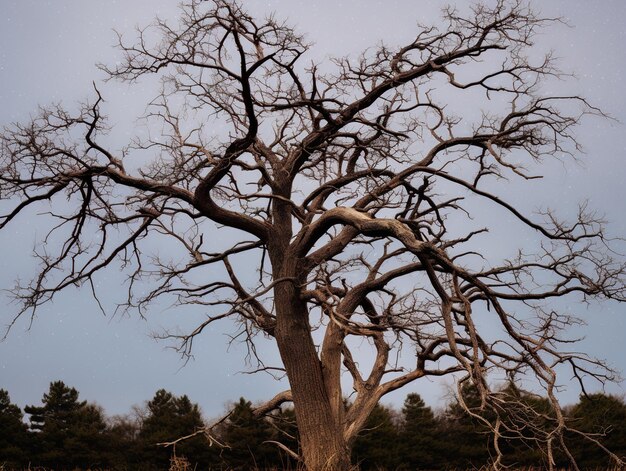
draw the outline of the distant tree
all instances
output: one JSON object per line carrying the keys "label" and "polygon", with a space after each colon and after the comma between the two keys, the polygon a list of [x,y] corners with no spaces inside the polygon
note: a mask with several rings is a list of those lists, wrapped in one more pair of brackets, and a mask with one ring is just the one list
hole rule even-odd
{"label": "distant tree", "polygon": [[79,393],[75,388],[66,386],[63,381],[50,382],[49,391],[43,395],[43,406],[26,406],[24,411],[30,415],[30,428],[35,431],[50,431],[52,430],[64,433],[70,430],[77,411],[82,407],[86,406],[86,401],[78,401]]}
{"label": "distant tree", "polygon": [[284,407],[276,410],[269,418],[270,422],[275,430],[276,440],[285,447],[279,450],[280,457],[279,469],[297,469],[301,464],[299,461],[300,454],[299,443],[299,436],[296,419],[295,410],[291,407]]}
{"label": "distant tree", "polygon": [[27,433],[27,426],[22,420],[23,415],[21,409],[16,405],[11,403],[8,391],[0,388],[0,469],[20,468],[28,464]]}
{"label": "distant tree", "polygon": [[171,454],[187,458],[193,466],[206,467],[213,453],[203,435],[199,435],[170,447],[166,447],[160,444],[172,442],[181,437],[190,435],[205,427],[198,405],[191,402],[186,395],[178,397],[161,388],[147,404],[147,413],[141,423],[138,437],[143,449],[143,461],[148,462],[158,469],[168,469]]}
{"label": "distant tree", "polygon": [[228,447],[222,453],[223,462],[230,469],[240,470],[251,469],[255,467],[263,468],[277,465],[281,460],[279,452],[276,446],[268,442],[275,441],[279,436],[265,418],[254,414],[251,402],[242,397],[235,405],[221,433],[221,437]]}
{"label": "distant tree", "polygon": [[[548,399],[522,389],[512,380],[501,387],[497,388],[491,396],[491,404],[489,408],[482,402],[476,387],[470,383],[464,385],[441,419],[443,431],[446,439],[440,443],[452,443],[451,448],[446,448],[442,455],[448,459],[450,465],[462,468],[488,466],[530,467],[539,466],[545,469],[558,464],[566,468],[570,466],[571,460],[566,451],[557,440],[549,455],[545,448],[538,447],[536,443],[544,443],[550,440],[552,431],[557,420],[555,412]],[[606,458],[611,454],[598,447],[597,451]],[[495,456],[497,462],[491,462]]]}
{"label": "distant tree", "polygon": [[360,470],[394,469],[403,455],[403,450],[398,442],[398,432],[394,422],[394,414],[392,410],[379,404],[377,404],[366,421],[365,425],[356,438],[352,447],[352,458],[354,463],[359,465]]}
{"label": "distant tree", "polygon": [[602,468],[615,465],[616,461],[608,456],[593,440],[596,440],[622,460],[626,459],[626,405],[623,399],[619,397],[600,393],[585,395],[581,395],[579,402],[574,406],[568,415],[573,428],[590,433],[586,438],[577,433],[569,433],[572,452],[581,466],[587,468]]}
{"label": "distant tree", "polygon": [[33,437],[38,464],[53,468],[78,467],[86,469],[106,465],[104,451],[107,445],[106,422],[101,408],[85,401],[79,401],[79,393],[75,388],[66,386],[61,380],[50,383],[49,391],[43,395],[43,406],[26,406],[24,411],[30,415],[30,427],[35,433]]}
{"label": "distant tree", "polygon": [[431,408],[427,406],[419,394],[412,393],[406,396],[402,410],[399,438],[399,454],[404,468],[412,470],[421,469],[436,469],[442,462],[438,423]]}
{"label": "distant tree", "polygon": [[[350,468],[350,446],[382,397],[420,378],[449,375],[475,383],[482,411],[501,412],[489,386],[488,375],[519,370],[535,376],[556,414],[548,441],[540,444],[551,453],[556,443],[564,447],[565,420],[554,392],[561,364],[573,368],[575,375],[609,376],[600,362],[564,351],[561,330],[574,322],[554,299],[626,299],[626,266],[599,216],[582,205],[573,217],[561,218],[553,208],[537,213],[510,198],[511,180],[533,191],[532,181],[545,173],[541,163],[578,156],[576,128],[587,115],[605,116],[580,96],[561,95],[561,88],[542,85],[561,76],[551,53],[539,58],[534,43],[541,28],[555,21],[538,15],[525,0],[493,0],[458,9],[446,8],[440,25],[416,27],[403,44],[381,44],[357,56],[334,59],[329,66],[318,66],[303,35],[274,17],[256,20],[235,0],[189,1],[182,5],[178,25],[159,19],[132,40],[119,37],[120,60],[102,68],[109,78],[131,83],[156,75],[161,86],[148,106],[146,120],[152,131],[117,147],[109,138],[103,97],[97,89],[91,101],[69,111],[60,105],[42,108],[27,122],[6,127],[0,134],[0,198],[7,200],[0,230],[40,212],[45,245],[36,255],[41,266],[32,279],[15,287],[14,297],[22,303],[15,316],[30,315],[67,288],[84,287],[98,297],[99,278],[105,269],[125,269],[129,276],[123,305],[144,314],[152,301],[173,297],[179,307],[208,305],[207,317],[188,330],[165,333],[186,354],[212,323],[231,318],[252,347],[259,331],[275,342],[290,388],[279,396],[294,402],[303,459],[309,471]],[[492,229],[501,241],[503,255],[476,252],[494,242],[485,234]],[[373,363],[355,361],[354,346],[372,346]],[[505,225],[538,238],[506,238],[497,228]],[[351,408],[345,409],[343,373],[351,377]],[[490,211],[499,219],[488,223],[479,217]],[[415,358],[398,366],[393,359],[410,356]]]}
{"label": "distant tree", "polygon": [[[500,411],[500,422],[497,429],[493,427],[490,441],[493,442],[493,433],[498,433],[501,437],[498,445],[502,455],[502,463],[511,466],[536,466],[549,467],[548,462],[549,458],[541,447],[535,445],[546,441],[555,420],[555,416],[548,399],[521,389],[514,381],[509,381],[496,392],[494,398]],[[563,462],[564,467],[568,467],[568,462]],[[558,459],[558,453],[552,459]]]}
{"label": "distant tree", "polygon": [[116,470],[124,470],[141,469],[143,464],[141,463],[142,457],[142,451],[139,444],[138,437],[140,428],[140,424],[137,418],[130,416],[114,416],[108,420],[107,429],[108,427],[109,442],[107,452],[108,458],[107,460],[112,468]]}
{"label": "distant tree", "polygon": [[93,469],[98,468],[103,469],[108,467],[110,439],[110,434],[106,422],[104,411],[100,406],[93,404],[87,403],[77,411],[72,422],[69,435],[65,441],[63,450],[68,457],[71,457],[71,462],[83,469]]}
{"label": "distant tree", "polygon": [[461,387],[460,392],[448,406],[442,419],[443,433],[445,437],[443,454],[450,466],[462,469],[470,469],[479,468],[487,464],[490,458],[490,443],[492,439],[491,431],[488,420],[494,417],[486,417],[481,407],[481,398],[477,388],[470,383],[466,383]]}

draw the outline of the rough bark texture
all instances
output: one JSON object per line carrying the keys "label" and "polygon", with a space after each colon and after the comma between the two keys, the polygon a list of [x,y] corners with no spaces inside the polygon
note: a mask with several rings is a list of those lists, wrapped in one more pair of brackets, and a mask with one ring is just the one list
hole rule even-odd
{"label": "rough bark texture", "polygon": [[[268,250],[273,269],[274,279],[283,279],[288,280],[276,286],[273,291],[276,316],[275,338],[289,382],[297,420],[302,457],[307,469],[313,471],[350,469],[350,452],[343,436],[343,424],[332,401],[336,397],[342,398],[339,384],[328,385],[328,376],[323,370],[311,333],[310,316],[306,303],[302,299],[299,287],[306,284],[306,278],[302,276],[302,260],[293,256],[289,249],[292,227],[290,208],[283,204],[277,203],[274,207],[274,217],[277,229],[274,233]],[[281,195],[289,195],[289,182],[285,182]]]}
{"label": "rough bark texture", "polygon": [[316,349],[311,337],[306,311],[302,309],[301,302],[286,294],[276,296],[277,320],[276,339],[291,388],[301,442],[302,454],[308,470],[341,470],[348,469],[350,464],[350,454],[343,435],[343,427],[333,409]]}

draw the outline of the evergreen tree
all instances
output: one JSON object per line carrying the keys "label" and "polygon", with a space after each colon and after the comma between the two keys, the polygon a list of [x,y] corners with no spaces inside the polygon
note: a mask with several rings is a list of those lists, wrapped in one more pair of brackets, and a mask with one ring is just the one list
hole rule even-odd
{"label": "evergreen tree", "polygon": [[503,455],[504,464],[516,467],[547,466],[547,457],[541,447],[537,446],[537,443],[544,443],[553,425],[554,413],[547,398],[541,397],[523,390],[513,381],[509,381],[498,393],[501,399],[502,438],[498,444]]}
{"label": "evergreen tree", "polygon": [[22,421],[23,415],[19,407],[11,403],[8,391],[0,388],[0,469],[4,469],[3,466],[16,468],[21,467],[27,464],[27,427]]}
{"label": "evergreen tree", "polygon": [[[554,426],[554,411],[547,399],[521,389],[514,382],[510,381],[492,395],[492,400],[483,409],[477,388],[468,382],[461,391],[463,401],[469,412],[461,404],[459,399],[448,406],[441,426],[446,438],[443,442],[454,443],[454,452],[444,452],[448,466],[462,468],[477,468],[488,465],[495,457],[494,436],[491,427],[495,426],[496,415],[500,420],[498,447],[502,455],[502,464],[514,468],[520,467],[547,466],[547,457],[541,445],[547,441]],[[473,414],[480,416],[483,420],[477,419]],[[562,462],[567,467],[568,463]]]}
{"label": "evergreen tree", "polygon": [[105,466],[103,455],[107,442],[106,426],[102,410],[98,407],[85,401],[78,401],[79,393],[75,388],[70,388],[61,381],[51,382],[48,392],[44,394],[42,402],[44,406],[26,406],[24,411],[30,415],[30,428],[35,432],[33,436],[35,461],[40,465],[59,469],[76,467],[85,469]]}
{"label": "evergreen tree", "polygon": [[265,418],[254,416],[251,403],[242,397],[235,406],[222,432],[222,438],[230,448],[225,449],[222,455],[225,464],[230,469],[240,470],[245,469],[270,467],[280,463],[280,455],[276,446],[266,442],[271,441],[278,441],[278,435]]}
{"label": "evergreen tree", "polygon": [[[458,400],[448,405],[443,422],[443,428],[442,432],[448,445],[442,454],[446,461],[446,466],[467,469],[479,468],[485,465],[491,456],[489,450],[492,437],[487,427],[468,413]],[[477,389],[472,385],[468,383],[462,387],[461,394],[465,405],[472,411],[480,414],[480,400]]]}
{"label": "evergreen tree", "polygon": [[378,404],[377,404],[368,418],[364,427],[355,441],[352,450],[352,459],[354,463],[358,463],[361,470],[391,469],[395,469],[398,461],[397,450],[397,443],[398,433],[393,420],[393,413],[390,409]]}
{"label": "evergreen tree", "polygon": [[77,410],[86,405],[86,402],[78,402],[79,392],[74,388],[67,387],[63,381],[50,382],[49,392],[43,394],[43,406],[26,406],[24,411],[30,415],[31,429],[35,431],[54,430],[63,433],[67,432],[71,427],[74,415]]}
{"label": "evergreen tree", "polygon": [[[617,397],[600,393],[586,395],[582,395],[578,403],[572,409],[569,415],[572,427],[587,433],[594,434],[594,438],[601,442],[607,449],[626,460],[626,405],[623,400]],[[610,462],[609,456],[601,449],[590,441],[577,434],[571,434],[569,442],[570,450],[581,468],[592,468],[609,466],[615,464]]]}
{"label": "evergreen tree", "polygon": [[143,456],[145,461],[157,469],[168,469],[171,454],[187,458],[191,464],[200,468],[206,467],[213,457],[214,453],[209,447],[206,439],[201,435],[182,441],[173,448],[166,448],[157,444],[171,442],[177,439],[191,434],[204,427],[204,425],[198,405],[192,403],[186,395],[178,397],[163,389],[157,391],[153,399],[147,403],[148,414],[142,422],[139,434],[139,440],[143,449]]}
{"label": "evergreen tree", "polygon": [[[299,455],[302,453],[299,447],[299,436],[296,421],[295,411],[293,407],[280,409],[270,417],[271,423],[275,430],[275,440],[277,441],[293,452]],[[280,456],[280,460],[277,464],[279,469],[298,469],[298,461],[282,449],[277,451]]]}
{"label": "evergreen tree", "polygon": [[77,410],[71,424],[71,430],[64,444],[64,450],[67,456],[71,457],[73,463],[77,464],[83,469],[90,469],[108,467],[108,453],[109,435],[105,419],[104,413],[101,407],[94,404],[87,403]]}
{"label": "evergreen tree", "polygon": [[402,410],[402,419],[400,433],[400,454],[403,466],[408,469],[434,469],[439,465],[441,460],[438,448],[438,424],[431,408],[427,406],[420,396],[415,393],[407,394]]}
{"label": "evergreen tree", "polygon": [[109,447],[107,451],[108,461],[112,469],[117,470],[143,469],[145,467],[141,465],[142,455],[138,440],[140,425],[139,421],[129,416],[116,416],[108,420]]}

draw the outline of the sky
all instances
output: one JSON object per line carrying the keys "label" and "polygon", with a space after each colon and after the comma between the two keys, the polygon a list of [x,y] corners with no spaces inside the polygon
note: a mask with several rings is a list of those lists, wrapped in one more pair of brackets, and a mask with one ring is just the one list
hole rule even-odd
{"label": "sky", "polygon": [[[267,399],[286,387],[266,375],[245,375],[246,346],[228,342],[234,328],[215,329],[197,343],[194,359],[186,364],[176,352],[150,335],[169,323],[169,306],[156,306],[146,320],[133,316],[103,316],[85,291],[72,291],[42,309],[31,325],[26,318],[20,320],[0,346],[0,388],[7,389],[17,405],[38,404],[51,381],[62,380],[78,389],[82,398],[100,403],[109,414],[123,414],[152,397],[160,387],[177,394],[186,394],[201,406],[206,417],[220,416],[228,402],[243,396],[254,401]],[[92,81],[96,82],[106,98],[116,138],[123,142],[133,136],[135,118],[156,92],[149,82],[132,87],[115,83],[102,84],[103,75],[95,63],[113,64],[118,58],[113,30],[131,35],[135,25],[146,25],[155,16],[174,19],[177,14],[176,2],[160,0],[107,1],[83,0],[0,0],[0,126],[27,119],[41,105],[58,102],[69,106],[92,95]],[[621,0],[549,0],[534,3],[547,16],[562,16],[569,25],[553,25],[537,38],[537,47],[555,50],[562,68],[577,76],[562,84],[563,92],[580,93],[614,117],[616,121],[592,121],[579,128],[578,136],[586,151],[579,163],[554,164],[545,170],[552,184],[530,195],[515,187],[509,197],[514,201],[546,202],[566,212],[582,199],[606,215],[613,236],[626,236],[626,145],[624,139],[626,116],[626,95],[623,91],[626,71],[626,3]],[[382,41],[395,45],[411,40],[417,23],[436,22],[443,2],[352,0],[260,0],[243,2],[253,15],[262,16],[272,12],[287,20],[315,44],[310,58],[323,62],[331,56],[353,55]],[[626,306],[605,303],[575,307],[589,325],[573,333],[586,335],[579,348],[606,361],[626,374]],[[41,231],[37,218],[21,218],[0,233],[0,290],[10,289],[17,278],[26,278],[33,269],[32,247]],[[383,400],[398,406],[408,392],[419,392],[431,406],[440,406],[447,396],[447,383],[424,379]],[[8,323],[17,309],[6,296],[0,298],[0,325]],[[119,290],[123,275],[111,271],[104,282],[104,290]],[[575,402],[580,392],[564,378],[563,403]],[[625,394],[626,382],[608,386],[609,393]],[[262,344],[261,349],[269,358],[277,358],[272,344]]]}

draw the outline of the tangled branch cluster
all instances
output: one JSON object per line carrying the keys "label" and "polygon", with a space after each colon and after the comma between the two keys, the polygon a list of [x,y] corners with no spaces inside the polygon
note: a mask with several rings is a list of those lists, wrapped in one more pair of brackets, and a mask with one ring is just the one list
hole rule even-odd
{"label": "tangled branch cluster", "polygon": [[[166,334],[180,341],[180,350],[189,355],[194,340],[214,321],[236,318],[254,353],[254,336],[259,332],[276,339],[293,390],[286,397],[295,402],[306,455],[305,411],[306,381],[301,386],[297,370],[314,355],[308,376],[318,374],[329,403],[329,412],[347,444],[352,442],[379,398],[421,377],[453,374],[478,388],[484,409],[500,412],[500,398],[489,390],[489,374],[534,375],[551,400],[550,430],[536,431],[551,464],[555,447],[568,451],[562,435],[569,428],[558,406],[556,369],[567,364],[577,378],[611,379],[613,373],[598,361],[565,350],[568,342],[560,333],[575,320],[551,307],[548,301],[567,295],[625,301],[624,261],[610,249],[602,220],[583,207],[574,222],[561,221],[554,213],[529,214],[507,201],[505,181],[534,179],[543,159],[575,157],[579,149],[573,130],[586,115],[605,115],[580,96],[544,96],[541,85],[546,78],[561,76],[550,55],[534,61],[526,55],[537,29],[555,20],[539,18],[522,2],[498,2],[494,7],[476,6],[468,17],[447,9],[443,28],[421,27],[414,40],[399,49],[383,45],[356,58],[334,59],[334,72],[324,73],[305,58],[310,45],[290,27],[271,17],[259,23],[233,2],[218,0],[185,5],[178,26],[158,20],[131,43],[118,39],[125,60],[104,69],[112,79],[133,82],[153,73],[162,77],[162,89],[146,116],[153,134],[120,151],[107,149],[102,95],[73,113],[60,107],[44,108],[31,122],[6,128],[0,139],[0,197],[16,203],[0,220],[1,229],[32,208],[50,208],[51,229],[39,253],[40,274],[13,294],[23,305],[14,322],[71,286],[87,284],[97,298],[97,275],[109,266],[120,266],[129,274],[126,307],[144,310],[157,298],[173,296],[180,305],[204,306],[207,318],[191,332]],[[532,230],[542,239],[540,251],[494,262],[485,256],[478,264],[472,244],[489,230],[450,222],[494,210],[508,212],[508,223]],[[373,366],[364,372],[353,354],[353,337],[366,339],[374,348]],[[467,96],[485,106],[467,112],[476,119],[457,115],[449,97]],[[346,411],[340,379],[344,371],[352,377],[354,404]],[[497,421],[490,423],[496,437],[527,433]],[[185,257],[144,250],[164,240]],[[299,354],[292,344],[301,328],[305,346]],[[216,139],[217,122],[228,124],[228,134]],[[517,413],[527,425],[534,410],[521,408]],[[492,340],[494,324],[500,333]]]}

